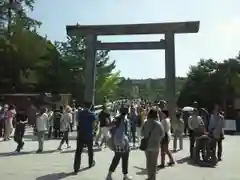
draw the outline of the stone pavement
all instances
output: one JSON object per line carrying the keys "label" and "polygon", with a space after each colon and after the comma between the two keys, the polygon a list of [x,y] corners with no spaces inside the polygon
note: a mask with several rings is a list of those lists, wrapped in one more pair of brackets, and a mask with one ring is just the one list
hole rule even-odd
{"label": "stone pavement", "polygon": [[[35,154],[37,146],[37,142],[27,138],[25,141],[25,147],[21,153],[15,153],[16,144],[12,141],[4,142],[0,142],[0,180],[56,180],[60,179],[69,180],[75,180],[79,179],[84,180],[104,180],[108,170],[109,165],[112,159],[113,153],[107,149],[95,153],[96,166],[91,169],[86,169],[88,163],[86,154],[83,155],[83,162],[82,166],[83,170],[76,175],[72,174],[73,168],[74,149],[76,146],[75,140],[71,140],[72,149],[65,149],[61,152],[55,150],[60,142],[57,140],[50,140],[45,142],[45,153],[41,154]],[[157,179],[162,180],[172,180],[170,179],[183,180],[240,180],[240,146],[238,142],[240,142],[240,136],[226,136],[223,145],[224,152],[223,161],[219,163],[216,168],[206,168],[194,166],[187,163],[186,158],[188,154],[188,139],[184,139],[184,150],[173,154],[178,163],[173,167],[166,168],[158,171]],[[133,150],[130,155],[129,173],[133,178],[135,180],[143,180],[147,178],[141,169],[145,167],[145,158],[144,153],[138,150]],[[121,169],[121,164],[114,174],[114,180],[122,180]]]}

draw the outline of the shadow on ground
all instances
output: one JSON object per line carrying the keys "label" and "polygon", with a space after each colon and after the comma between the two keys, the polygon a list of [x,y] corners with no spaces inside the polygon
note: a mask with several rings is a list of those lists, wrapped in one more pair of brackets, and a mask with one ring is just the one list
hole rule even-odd
{"label": "shadow on ground", "polygon": [[190,157],[188,156],[186,157],[184,157],[180,159],[176,160],[177,164],[182,164],[191,162],[190,161]]}
{"label": "shadow on ground", "polygon": [[141,170],[135,174],[139,175],[146,175],[147,173],[147,169],[141,167],[135,166],[133,167],[137,169],[139,170]]}
{"label": "shadow on ground", "polygon": [[[73,150],[68,150],[60,152],[62,153],[75,153],[76,150],[74,148]],[[99,152],[103,150],[100,148],[95,148],[94,147],[93,152]],[[88,153],[88,150],[87,149],[83,149],[83,153]]]}
{"label": "shadow on ground", "polygon": [[[67,173],[63,172],[59,173],[54,173],[41,176],[35,179],[38,180],[58,180],[66,178],[70,176],[74,176],[78,174],[74,172]],[[81,169],[77,172],[79,173],[85,171],[89,169],[90,168],[86,167]]]}
{"label": "shadow on ground", "polygon": [[176,160],[177,164],[183,164],[187,163],[189,165],[199,167],[205,168],[203,167],[208,168],[214,168],[217,166],[210,164],[212,163],[207,163],[202,161],[198,163],[195,163],[191,158],[187,156],[188,157],[184,157],[178,160]]}
{"label": "shadow on ground", "polygon": [[61,173],[55,173],[46,175],[36,178],[36,180],[58,180],[66,178],[70,176],[76,175],[77,174],[73,172],[69,173],[65,173],[63,172]]}
{"label": "shadow on ground", "polygon": [[43,151],[42,153],[36,153],[36,151],[29,151],[25,152],[27,151],[17,152],[4,152],[0,153],[0,157],[4,157],[15,156],[27,155],[32,154],[40,155],[43,154],[47,154],[57,152],[57,150],[45,150],[47,151]]}
{"label": "shadow on ground", "polygon": [[[29,134],[25,135],[24,136],[24,140],[27,141],[37,141],[37,136]],[[53,140],[57,140],[61,141],[62,138],[57,138],[51,137],[53,138],[48,138],[48,136],[46,135],[44,140],[46,141]],[[76,140],[76,136],[71,136],[70,134],[69,139],[70,140]]]}

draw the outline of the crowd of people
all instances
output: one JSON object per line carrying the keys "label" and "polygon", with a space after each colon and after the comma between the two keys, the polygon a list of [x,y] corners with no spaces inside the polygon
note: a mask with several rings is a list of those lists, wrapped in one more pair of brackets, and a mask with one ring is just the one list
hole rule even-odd
{"label": "crowd of people", "polygon": [[53,111],[51,108],[42,107],[37,109],[32,105],[28,110],[18,109],[17,111],[14,105],[9,105],[5,104],[0,110],[0,138],[2,137],[4,141],[8,141],[12,139],[10,137],[13,133],[14,140],[17,144],[16,152],[20,152],[24,145],[25,144],[23,140],[25,132],[27,126],[31,126],[34,130],[34,134],[37,138],[38,142],[38,150],[35,152],[39,153],[43,152],[44,148],[44,141],[46,138],[49,139],[55,138],[56,139],[61,139],[59,146],[57,149],[61,150],[63,144],[66,143],[68,148],[71,147],[68,140],[69,132],[73,131],[73,127],[76,120],[76,114],[78,110],[74,106],[72,107],[68,106],[62,107]]}
{"label": "crowd of people", "polygon": [[[61,150],[65,142],[68,149],[71,148],[68,140],[69,132],[73,131],[75,126],[77,133],[77,145],[74,162],[74,170],[77,174],[81,165],[81,156],[83,149],[87,147],[89,160],[89,168],[95,166],[95,162],[93,148],[95,145],[99,148],[108,147],[114,152],[114,156],[110,165],[106,180],[113,180],[112,175],[122,159],[122,171],[124,180],[128,180],[132,178],[128,175],[128,162],[132,148],[138,149],[144,151],[146,159],[146,169],[148,176],[148,180],[155,180],[157,168],[162,168],[175,165],[174,152],[178,151],[183,149],[183,136],[188,134],[190,143],[189,155],[192,160],[197,163],[201,161],[217,162],[222,160],[222,141],[224,138],[223,127],[224,129],[224,117],[217,104],[209,114],[198,107],[198,103],[194,102],[192,110],[184,111],[181,109],[176,109],[176,118],[170,118],[166,103],[163,101],[152,103],[138,100],[118,103],[113,104],[111,108],[104,106],[98,115],[95,113],[91,103],[85,102],[83,108],[76,109],[75,106],[71,107],[67,105],[55,111],[45,108],[40,108],[36,112],[34,127],[38,142],[38,146],[37,153],[42,153],[44,150],[44,138],[61,138],[57,149]],[[15,126],[14,139],[17,144],[16,152],[20,152],[24,145],[23,141],[25,130],[29,120],[27,114],[22,111],[16,111],[13,105],[5,105],[0,111],[0,137],[3,137],[4,141],[8,142]],[[173,150],[169,150],[169,144],[173,136]],[[167,155],[169,162],[165,163]],[[161,157],[158,165],[159,153]],[[218,146],[218,152],[215,151]]]}

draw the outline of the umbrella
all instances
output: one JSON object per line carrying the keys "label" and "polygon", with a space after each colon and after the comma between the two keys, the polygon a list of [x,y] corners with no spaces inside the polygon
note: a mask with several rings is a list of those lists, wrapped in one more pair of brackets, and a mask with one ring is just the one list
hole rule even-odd
{"label": "umbrella", "polygon": [[187,111],[187,112],[195,110],[193,109],[195,108],[188,106],[185,107],[181,110],[183,111]]}

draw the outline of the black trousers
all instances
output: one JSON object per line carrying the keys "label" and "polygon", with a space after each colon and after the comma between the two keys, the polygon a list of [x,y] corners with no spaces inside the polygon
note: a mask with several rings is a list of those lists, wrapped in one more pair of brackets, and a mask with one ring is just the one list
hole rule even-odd
{"label": "black trousers", "polygon": [[187,122],[184,122],[184,134],[187,135],[188,129],[188,127]]}
{"label": "black trousers", "polygon": [[78,134],[77,141],[77,146],[75,154],[74,165],[74,170],[77,171],[80,169],[81,161],[81,157],[83,150],[84,146],[86,145],[88,149],[88,159],[89,165],[90,167],[93,163],[94,154],[93,151],[93,138],[83,137],[82,135]]}
{"label": "black trousers", "polygon": [[133,143],[135,144],[136,140],[136,128],[131,128],[131,134]]}
{"label": "black trousers", "polygon": [[118,165],[120,161],[121,158],[122,160],[122,173],[125,174],[123,175],[128,174],[128,165],[129,155],[129,151],[127,152],[115,152],[115,153],[110,166],[109,169],[110,172],[114,172]]}
{"label": "black trousers", "polygon": [[217,155],[218,159],[221,159],[222,155],[222,139],[217,140],[217,144],[216,142],[217,148]]}
{"label": "black trousers", "polygon": [[222,155],[222,139],[215,139],[213,145],[212,144],[213,148],[214,155],[216,155],[218,159],[221,159]]}
{"label": "black trousers", "polygon": [[73,132],[73,123],[70,123],[70,131]]}
{"label": "black trousers", "polygon": [[64,144],[66,141],[67,146],[69,143],[69,131],[67,130],[63,132],[63,136],[60,144]]}
{"label": "black trousers", "polygon": [[16,124],[16,127],[14,135],[14,139],[17,144],[17,151],[21,151],[19,150],[23,147],[24,141],[23,143],[23,139],[25,132],[25,124]]}
{"label": "black trousers", "polygon": [[56,128],[55,126],[54,131],[54,138],[56,138],[56,139],[61,137],[61,135],[60,128]]}
{"label": "black trousers", "polygon": [[52,134],[53,128],[52,126],[49,126],[48,133],[48,139],[52,138]]}
{"label": "black trousers", "polygon": [[190,157],[192,158],[194,153],[195,137],[195,135],[193,131],[189,130],[189,134],[190,146],[190,151],[189,149],[190,153]]}
{"label": "black trousers", "polygon": [[0,120],[0,137],[4,137],[5,129],[5,119],[1,119],[3,120]]}

